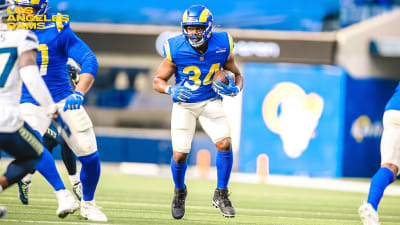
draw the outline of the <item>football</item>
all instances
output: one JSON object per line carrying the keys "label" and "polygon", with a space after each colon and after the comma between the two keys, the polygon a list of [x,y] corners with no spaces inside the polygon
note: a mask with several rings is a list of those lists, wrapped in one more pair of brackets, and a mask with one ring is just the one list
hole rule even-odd
{"label": "football", "polygon": [[226,70],[221,70],[216,72],[213,78],[213,81],[218,80],[222,83],[227,85],[228,83],[229,85],[229,81],[226,77],[226,75],[228,75],[233,79],[231,80],[235,81],[235,77],[234,76],[230,71]]}

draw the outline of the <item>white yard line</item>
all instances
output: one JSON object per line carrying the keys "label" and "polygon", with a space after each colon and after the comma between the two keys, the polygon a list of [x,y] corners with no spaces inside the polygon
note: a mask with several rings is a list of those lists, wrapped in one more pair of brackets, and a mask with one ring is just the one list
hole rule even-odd
{"label": "white yard line", "polygon": [[[347,213],[333,212],[314,212],[298,210],[284,210],[262,209],[240,208],[236,208],[237,212],[250,212],[261,213],[284,214],[295,214],[315,216],[358,216],[356,211],[351,214]],[[107,205],[116,206],[125,206],[142,207],[146,207],[171,208],[170,204],[159,204],[127,202],[105,201],[95,201],[101,206]],[[187,205],[186,208],[191,209],[212,210],[216,210],[211,206],[195,206]],[[147,210],[123,209],[104,207],[102,207],[106,210],[121,211],[139,211],[137,212],[145,211],[149,211]],[[51,201],[55,203],[55,199],[45,198],[31,198],[32,201],[47,202]],[[400,221],[400,216],[390,216],[380,215],[380,218],[393,219],[399,219]],[[3,196],[3,199],[10,200],[16,199],[14,197]],[[252,216],[261,217],[265,215],[241,215],[245,216],[254,217]],[[35,206],[22,206],[25,207],[35,208]],[[10,204],[10,206],[19,206],[14,204]],[[45,208],[42,206],[37,206],[37,208]],[[51,207],[44,207],[50,209]],[[56,210],[55,206],[53,210]],[[287,218],[292,218],[291,216]]]}
{"label": "white yard line", "polygon": [[10,219],[2,218],[0,221],[0,223],[4,221],[5,222],[11,222],[20,224],[23,223],[35,224],[39,223],[48,224],[65,224],[70,225],[68,224],[77,225],[126,225],[124,224],[103,223],[97,223],[83,222],[61,221],[49,221],[31,220],[22,220]]}
{"label": "white yard line", "polygon": [[[278,216],[268,215],[243,215],[239,214],[236,216],[241,217],[249,217],[268,218],[279,219],[290,220],[313,221],[321,221],[342,222],[357,222],[360,220],[358,219],[341,219],[323,218],[301,217]],[[0,223],[4,221],[5,222],[13,222],[19,224],[23,223],[34,224],[40,223],[45,224],[61,224],[82,225],[123,225],[125,224],[105,223],[107,224],[101,223],[80,222],[64,221],[52,221],[30,220],[24,220],[8,219],[4,219],[4,218],[0,220]],[[191,214],[198,215],[215,215],[215,213],[199,213],[191,212]],[[109,219],[115,218],[122,219],[133,219],[130,217],[122,217],[114,216]],[[385,224],[400,224],[400,223],[396,222],[387,222],[386,220]],[[136,219],[156,219],[154,218],[149,218],[140,217]],[[37,214],[41,215],[41,213],[34,212]],[[159,220],[165,220],[167,219],[163,219],[159,218]],[[204,221],[202,222],[206,222],[208,221]]]}

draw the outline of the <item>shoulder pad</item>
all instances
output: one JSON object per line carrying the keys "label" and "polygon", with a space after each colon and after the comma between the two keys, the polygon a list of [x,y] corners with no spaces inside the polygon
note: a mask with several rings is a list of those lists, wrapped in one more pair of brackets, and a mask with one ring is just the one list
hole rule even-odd
{"label": "shoulder pad", "polygon": [[61,32],[64,28],[69,27],[69,17],[68,15],[64,15],[60,13],[56,13],[58,14],[46,14],[49,20],[50,19],[53,21],[50,23],[54,23],[56,27],[58,32]]}

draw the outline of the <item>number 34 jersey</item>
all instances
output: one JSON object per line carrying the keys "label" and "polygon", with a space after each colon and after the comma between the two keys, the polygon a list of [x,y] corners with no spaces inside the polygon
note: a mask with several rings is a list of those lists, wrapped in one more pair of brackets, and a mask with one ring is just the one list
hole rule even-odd
{"label": "number 34 jersey", "polygon": [[211,37],[208,41],[208,48],[206,52],[202,54],[194,50],[193,48],[183,35],[179,35],[168,39],[164,46],[164,56],[169,60],[174,63],[177,69],[175,73],[175,84],[181,86],[185,86],[191,89],[192,94],[190,99],[185,102],[193,103],[207,100],[213,98],[221,98],[218,94],[213,91],[211,86],[215,72],[220,71],[227,60],[233,49],[233,39],[227,32],[213,32]]}
{"label": "number 34 jersey", "polygon": [[19,102],[21,95],[22,80],[19,74],[19,57],[26,51],[33,50],[37,50],[38,46],[38,41],[36,36],[31,31],[25,30],[7,30],[5,28],[0,30],[0,127],[2,132],[9,131],[14,131],[21,126],[23,122],[20,116],[19,107]]}

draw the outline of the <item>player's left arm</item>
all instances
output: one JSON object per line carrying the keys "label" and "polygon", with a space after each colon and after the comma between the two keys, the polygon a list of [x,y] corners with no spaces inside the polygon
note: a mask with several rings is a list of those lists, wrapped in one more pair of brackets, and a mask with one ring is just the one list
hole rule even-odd
{"label": "player's left arm", "polygon": [[79,109],[83,101],[84,96],[90,89],[93,85],[98,68],[98,63],[96,57],[92,51],[72,30],[68,25],[61,31],[62,33],[60,34],[62,39],[61,43],[65,53],[76,62],[81,65],[81,70],[80,79],[75,89],[73,94],[67,98],[64,108],[64,111],[69,110]]}
{"label": "player's left arm", "polygon": [[74,33],[70,27],[66,27],[62,32],[66,40],[65,41],[64,49],[68,56],[78,63],[81,67],[79,82],[75,88],[75,91],[83,94],[84,95],[89,91],[93,84],[95,79],[98,68],[98,64],[97,59],[92,50]]}
{"label": "player's left arm", "polygon": [[231,53],[228,58],[224,65],[223,64],[223,68],[232,72],[235,76],[235,87],[236,85],[239,89],[239,91],[243,89],[243,80],[244,80],[242,75],[236,63],[233,55]]}

